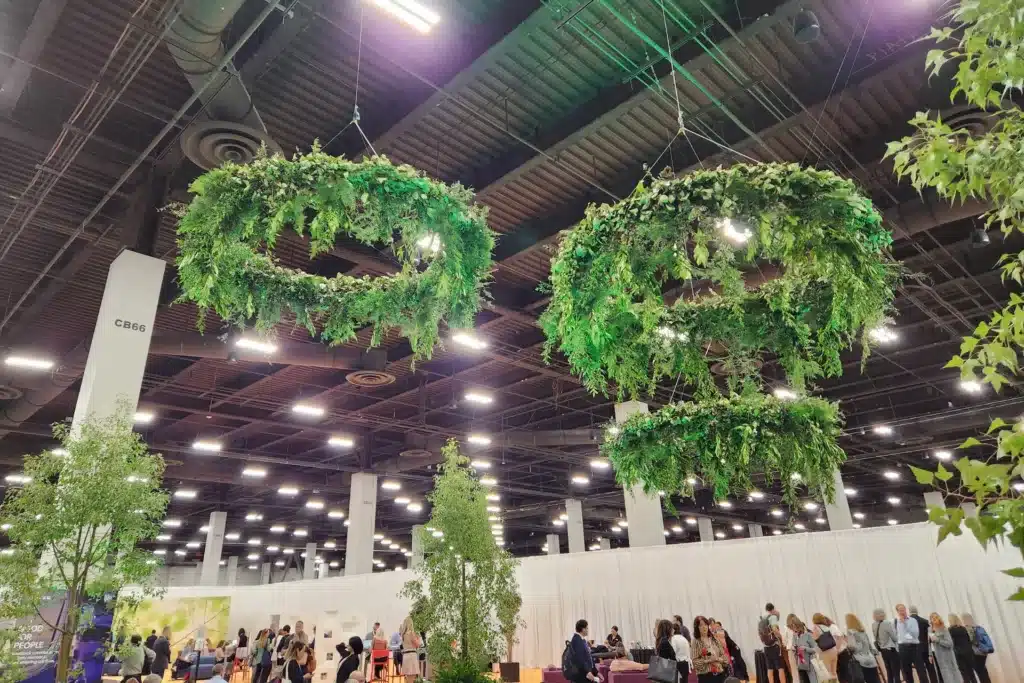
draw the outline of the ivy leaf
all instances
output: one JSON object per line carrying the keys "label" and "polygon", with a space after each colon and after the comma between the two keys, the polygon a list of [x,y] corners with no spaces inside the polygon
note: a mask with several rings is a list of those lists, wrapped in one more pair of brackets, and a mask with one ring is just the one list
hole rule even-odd
{"label": "ivy leaf", "polygon": [[974,437],[969,437],[958,446],[959,449],[966,449],[982,445],[981,441]]}
{"label": "ivy leaf", "polygon": [[914,475],[918,483],[929,486],[933,484],[935,479],[934,473],[917,467],[911,466],[910,468]]}
{"label": "ivy leaf", "polygon": [[998,429],[1009,426],[1007,422],[1001,418],[996,417],[990,424],[985,434],[991,434]]}
{"label": "ivy leaf", "polygon": [[946,469],[940,461],[937,467],[935,474],[935,478],[942,482],[946,482],[952,479],[953,473]]}

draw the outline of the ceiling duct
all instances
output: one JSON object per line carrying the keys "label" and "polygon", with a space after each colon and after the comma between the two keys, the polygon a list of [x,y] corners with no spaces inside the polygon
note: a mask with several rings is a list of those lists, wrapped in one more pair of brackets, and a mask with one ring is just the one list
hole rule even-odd
{"label": "ceiling duct", "polygon": [[[208,120],[198,121],[184,130],[181,136],[182,149],[188,158],[201,168],[209,169],[228,161],[246,164],[264,143],[270,152],[281,152],[280,147],[266,134],[266,128],[237,72],[233,71],[219,72],[201,97]],[[225,50],[221,35],[245,0],[184,0],[179,16],[169,29],[167,41],[169,51],[194,90],[199,90],[214,73],[216,67],[224,58]]]}

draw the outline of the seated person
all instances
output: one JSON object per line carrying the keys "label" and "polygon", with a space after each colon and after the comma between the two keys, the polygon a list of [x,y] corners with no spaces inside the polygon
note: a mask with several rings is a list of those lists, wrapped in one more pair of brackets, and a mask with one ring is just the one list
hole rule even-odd
{"label": "seated person", "polygon": [[620,643],[617,647],[612,650],[615,652],[615,657],[610,663],[609,672],[648,671],[649,664],[643,664],[635,662],[627,658],[625,647]]}
{"label": "seated person", "polygon": [[611,631],[606,638],[605,644],[612,649],[622,644],[622,639],[619,634],[617,626],[612,626]]}

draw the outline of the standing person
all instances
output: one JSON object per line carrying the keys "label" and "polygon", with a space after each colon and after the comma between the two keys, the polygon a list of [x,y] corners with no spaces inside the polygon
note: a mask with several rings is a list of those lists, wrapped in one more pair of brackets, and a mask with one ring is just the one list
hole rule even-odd
{"label": "standing person", "polygon": [[[284,676],[283,680],[289,683],[305,683],[311,679],[311,674],[305,671],[308,663],[308,651],[307,646],[297,639],[293,639],[292,643],[289,647],[285,657]],[[298,621],[296,625],[298,628]]]}
{"label": "standing person", "polygon": [[310,645],[310,639],[309,634],[304,631],[304,622],[300,620],[295,622],[295,631],[293,636],[293,640],[300,642],[304,645]]}
{"label": "standing person", "polygon": [[673,623],[677,624],[680,630],[680,634],[686,639],[688,643],[691,642],[692,638],[691,634],[687,626],[684,624],[682,616],[678,615],[673,615]]}
{"label": "standing person", "polygon": [[[364,648],[362,639],[356,636],[352,636],[348,642],[348,651],[340,662],[336,676],[336,683],[345,683],[351,678],[360,679],[364,678],[360,668],[361,655]],[[344,646],[339,643],[337,647],[340,656],[343,652]]]}
{"label": "standing person", "polygon": [[654,634],[655,644],[655,654],[662,659],[677,661],[674,649],[671,644],[672,630],[671,622],[664,619],[658,619],[655,624]]}
{"label": "standing person", "polygon": [[148,648],[143,645],[141,636],[136,634],[131,636],[128,650],[121,662],[120,673],[122,677],[122,683],[127,683],[128,680],[141,681],[143,668],[147,659],[151,660],[156,657],[154,651]]}
{"label": "standing person", "polygon": [[253,655],[254,669],[252,683],[265,683],[269,677],[270,669],[273,662],[273,655],[274,635],[271,629],[262,629],[258,634],[255,641],[253,649]]}
{"label": "standing person", "polygon": [[589,632],[589,625],[586,619],[581,619],[576,622],[575,631],[570,642],[570,646],[572,653],[572,660],[577,672],[571,683],[583,683],[587,681],[598,682],[594,662],[587,639]]}
{"label": "standing person", "polygon": [[818,650],[816,642],[804,623],[794,614],[788,614],[786,621],[787,629],[793,634],[792,645],[795,655],[795,661],[800,683],[818,683],[817,677],[812,666],[812,661]]}
{"label": "standing person", "polygon": [[145,646],[152,650],[155,643],[158,637],[155,629],[153,629],[150,634],[146,639]]}
{"label": "standing person", "polygon": [[691,659],[694,670],[700,683],[724,683],[727,673],[728,661],[722,645],[712,633],[708,619],[702,616],[697,616],[694,621],[691,644]]}
{"label": "standing person", "polygon": [[768,683],[782,683],[780,672],[784,667],[782,656],[783,647],[781,634],[779,630],[779,614],[773,603],[769,602],[765,606],[765,613],[758,622],[757,628],[758,636],[762,643],[765,657]]}
{"label": "standing person", "polygon": [[169,665],[171,657],[171,648],[170,644],[171,634],[171,630],[169,626],[165,626],[162,630],[161,634],[154,643],[153,650],[155,654],[151,668],[152,673],[163,677],[166,670]]}
{"label": "standing person", "polygon": [[924,662],[928,675],[928,681],[931,683],[939,683],[936,675],[935,666],[932,662],[930,655],[930,649],[929,644],[932,642],[929,636],[930,622],[919,615],[918,607],[911,605],[908,610],[912,618],[918,623],[920,644],[919,645],[920,655]]}
{"label": "standing person", "polygon": [[[815,613],[812,617],[812,635],[817,643],[821,659],[828,671],[831,680],[838,680],[839,653],[844,640],[841,632],[829,618],[821,613]],[[846,683],[845,675],[842,683]],[[926,680],[920,683],[927,683]]]}
{"label": "standing person", "polygon": [[874,609],[873,616],[874,623],[873,627],[874,645],[881,654],[886,674],[886,683],[899,683],[901,669],[894,623],[887,620],[884,609]]}
{"label": "standing person", "polygon": [[976,624],[971,614],[965,613],[960,616],[969,636],[973,653],[974,671],[980,683],[991,683],[986,662],[988,655],[994,652],[994,647],[990,637],[982,626]]}
{"label": "standing person", "polygon": [[935,659],[935,665],[941,678],[942,683],[964,683],[958,667],[954,650],[954,643],[942,619],[938,614],[933,612],[929,617],[930,634],[929,639],[932,645]]}
{"label": "standing person", "polygon": [[878,653],[875,647],[867,635],[861,622],[857,616],[852,613],[845,615],[847,650],[853,658],[850,663],[851,671],[851,678],[857,679],[852,670],[855,666],[861,673],[860,679],[867,683],[881,683],[878,671],[878,665],[876,657]]}
{"label": "standing person", "polygon": [[417,654],[420,643],[420,638],[415,628],[410,614],[402,622],[399,632],[401,640],[401,672],[405,679],[405,683],[413,683],[418,675],[419,669]]}
{"label": "standing person", "polygon": [[948,630],[952,639],[954,652],[959,670],[964,683],[976,683],[977,679],[974,672],[973,652],[970,637],[959,616],[951,613],[948,618]]}
{"label": "standing person", "polygon": [[913,669],[916,668],[919,676],[919,683],[926,683],[928,679],[925,665],[921,656],[920,643],[920,633],[917,621],[909,615],[906,606],[901,603],[896,605],[897,618],[894,624],[896,630],[898,650],[900,659],[900,663],[904,678],[907,683],[913,683]]}
{"label": "standing person", "polygon": [[611,628],[610,632],[606,638],[606,645],[612,650],[616,648],[617,646],[622,644],[622,639],[618,632],[618,627],[613,625]]}
{"label": "standing person", "polygon": [[749,678],[746,666],[739,647],[731,637],[720,621],[710,619],[713,631],[723,645],[727,658],[730,662],[730,667],[732,676],[742,681],[746,681]]}
{"label": "standing person", "polygon": [[673,649],[677,663],[677,668],[679,675],[679,683],[685,683],[688,681],[691,662],[690,642],[681,632],[681,628],[680,624],[673,621],[672,625],[672,634],[670,643]]}

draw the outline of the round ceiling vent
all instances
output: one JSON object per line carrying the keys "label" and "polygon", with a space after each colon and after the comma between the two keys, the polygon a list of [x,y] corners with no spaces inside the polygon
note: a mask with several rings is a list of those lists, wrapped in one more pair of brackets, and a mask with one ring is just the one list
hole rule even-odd
{"label": "round ceiling vent", "polygon": [[4,401],[15,400],[21,398],[23,394],[22,390],[12,386],[0,384],[0,401]]}
{"label": "round ceiling vent", "polygon": [[399,456],[403,458],[425,458],[434,455],[431,451],[423,449],[410,449],[399,452]]}
{"label": "round ceiling vent", "polygon": [[346,380],[348,383],[356,386],[373,388],[389,385],[396,381],[396,377],[390,373],[374,370],[359,370],[346,375]]}
{"label": "round ceiling vent", "polygon": [[219,166],[226,162],[245,164],[252,160],[260,148],[261,144],[265,144],[269,154],[282,153],[281,147],[264,132],[241,124],[224,121],[203,121],[188,126],[181,134],[181,145],[184,152],[191,161],[202,168],[208,170]]}

